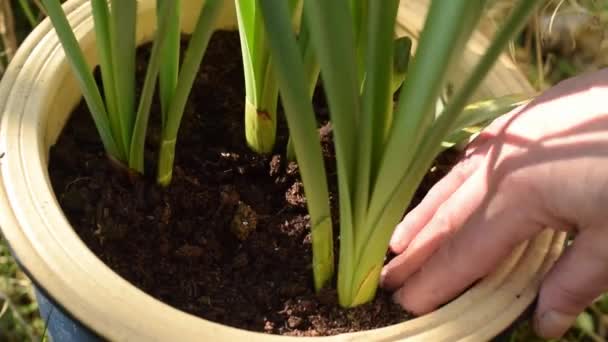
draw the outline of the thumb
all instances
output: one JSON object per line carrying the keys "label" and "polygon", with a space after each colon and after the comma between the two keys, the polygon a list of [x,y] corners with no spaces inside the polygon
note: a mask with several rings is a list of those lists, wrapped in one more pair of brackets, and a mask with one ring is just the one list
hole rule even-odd
{"label": "thumb", "polygon": [[534,318],[535,329],[537,334],[545,338],[557,338],[564,334],[573,323],[578,315],[582,311],[608,288],[608,249],[606,248],[607,234],[598,229],[587,229],[582,231],[554,266],[543,282],[540,292],[539,299]]}

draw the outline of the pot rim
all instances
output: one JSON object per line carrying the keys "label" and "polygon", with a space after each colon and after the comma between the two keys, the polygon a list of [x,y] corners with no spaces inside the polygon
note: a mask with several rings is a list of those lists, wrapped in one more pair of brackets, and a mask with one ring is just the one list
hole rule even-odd
{"label": "pot rim", "polygon": [[[50,185],[47,169],[48,148],[53,143],[71,110],[79,100],[79,91],[50,22],[46,18],[28,37],[19,49],[0,84],[0,154],[5,153],[0,162],[0,227],[20,263],[35,282],[69,314],[100,335],[112,340],[166,340],[177,337],[181,340],[193,340],[208,337],[222,342],[242,338],[263,341],[303,340],[307,338],[271,335],[229,327],[202,319],[178,310],[153,298],[121,278],[96,257],[77,236],[63,214]],[[484,340],[493,337],[510,324],[533,301],[542,278],[561,252],[566,235],[547,229],[531,240],[521,244],[497,270],[450,303],[430,314],[385,328],[314,339],[331,341],[356,340],[399,340],[407,338],[414,340]],[[503,57],[486,80],[478,96],[485,97],[533,90],[525,78],[507,57]],[[95,64],[95,45],[90,7],[87,0],[69,0],[63,6],[90,63]],[[408,2],[400,4],[398,33],[417,37],[422,26],[428,1]],[[153,34],[153,24],[155,19],[154,0],[139,0],[138,42],[149,40]],[[474,60],[487,45],[487,39],[476,33],[467,47],[465,61]],[[181,2],[185,19],[201,5],[200,1]],[[225,8],[221,21],[228,27],[234,24],[234,10],[230,5]],[[185,31],[192,27],[193,20],[185,20]]]}

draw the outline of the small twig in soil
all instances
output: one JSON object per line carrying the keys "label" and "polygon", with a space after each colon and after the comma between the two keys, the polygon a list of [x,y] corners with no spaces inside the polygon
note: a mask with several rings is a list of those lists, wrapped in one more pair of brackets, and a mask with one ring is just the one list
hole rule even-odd
{"label": "small twig in soil", "polygon": [[[87,181],[91,179],[90,177],[78,177],[66,185],[64,189],[64,192],[67,192],[70,188],[72,186],[81,181]],[[0,157],[1,159],[1,155]]]}

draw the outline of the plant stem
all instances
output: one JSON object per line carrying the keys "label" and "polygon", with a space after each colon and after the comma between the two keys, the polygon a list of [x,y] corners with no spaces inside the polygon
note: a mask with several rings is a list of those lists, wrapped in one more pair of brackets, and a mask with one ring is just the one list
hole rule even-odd
{"label": "plant stem", "polygon": [[266,40],[266,34],[257,1],[243,0],[235,0],[236,5],[243,62],[244,75],[246,82],[245,131],[246,140],[250,148],[258,153],[270,153],[274,147],[276,132],[276,111],[278,99],[278,88],[275,77]]}
{"label": "plant stem", "polygon": [[110,30],[112,59],[112,68],[114,72],[114,76],[116,95],[116,102],[120,127],[120,132],[121,142],[128,153],[131,142],[131,136],[135,119],[135,58],[136,46],[135,39],[137,15],[137,4],[136,0],[111,0]]}
{"label": "plant stem", "polygon": [[[362,100],[361,122],[358,129],[359,135],[357,150],[358,154],[355,191],[353,200],[355,207],[353,218],[355,229],[355,243],[353,252],[355,256],[367,252],[364,247],[359,247],[360,232],[365,231],[362,226],[365,222],[368,210],[372,176],[375,172],[373,160],[379,160],[384,147],[387,130],[392,119],[392,94],[391,89],[393,69],[394,49],[394,22],[396,17],[399,1],[394,0],[380,2],[370,1],[369,5],[368,24],[365,32],[369,45],[366,51],[365,62],[366,77]],[[338,293],[341,305],[348,307],[359,305],[371,300],[375,294],[376,288],[370,284],[377,284],[381,264],[365,270],[369,272],[362,283],[355,282],[355,275],[361,270],[354,269],[349,270],[339,264],[339,274],[345,272],[351,276],[350,280],[346,275],[338,278],[343,284],[339,284],[339,288],[351,287],[349,293]],[[350,262],[346,265],[355,265]]]}
{"label": "plant stem", "polygon": [[271,153],[274,147],[276,132],[276,110],[278,98],[278,91],[277,96],[274,101],[270,101],[264,105],[260,104],[257,106],[249,101],[245,100],[245,135],[248,146],[254,151],[261,154]]}
{"label": "plant stem", "polygon": [[[308,93],[310,98],[312,99],[317,84],[320,71],[320,67],[314,50],[314,46],[311,40],[311,34],[305,19],[306,11],[303,10],[300,28],[300,33],[298,37],[298,44],[302,55],[304,68],[304,73],[307,78],[308,84]],[[295,151],[293,147],[291,135],[288,139],[286,150],[286,156],[288,161],[295,161],[296,159]]]}
{"label": "plant stem", "polygon": [[163,60],[163,51],[174,47],[171,38],[172,33],[168,28],[174,26],[176,18],[175,12],[179,11],[179,7],[172,5],[170,1],[159,2],[158,13],[163,13],[158,20],[157,36],[153,44],[140,99],[132,135],[129,157],[129,167],[134,170],[143,174],[144,170],[144,159],[145,141],[148,124],[149,116],[157,78],[161,68],[161,63]]}
{"label": "plant stem", "polygon": [[289,162],[293,162],[298,160],[297,159],[294,147],[293,146],[293,140],[291,136],[290,137],[289,135],[288,140],[286,147],[286,157]]}
{"label": "plant stem", "polygon": [[23,12],[31,27],[34,28],[38,23],[38,21],[36,17],[33,12],[32,8],[30,5],[28,0],[19,0],[19,4]]}
{"label": "plant stem", "polygon": [[303,61],[304,72],[307,79],[309,99],[313,97],[320,71],[320,67],[311,37],[311,33],[305,18],[307,14],[304,9],[302,15],[301,30],[298,39],[298,43],[301,53]]}
{"label": "plant stem", "polygon": [[159,28],[162,17],[170,15],[166,12],[161,11],[165,2],[170,2],[172,9],[169,24],[166,30],[167,39],[161,52],[161,57],[162,63],[159,75],[159,93],[161,108],[161,127],[165,124],[171,100],[173,98],[177,84],[179,72],[180,46],[180,39],[181,35],[180,24],[180,11],[179,11],[181,0],[158,0],[157,11],[157,21]]}
{"label": "plant stem", "polygon": [[313,271],[315,288],[319,290],[328,283],[334,272],[334,263],[331,214],[329,204],[329,198],[325,168],[312,105],[307,96],[306,77],[303,72],[302,57],[297,45],[289,19],[289,11],[288,4],[283,0],[260,0],[260,5],[268,35],[268,40],[277,74],[277,80],[281,89],[281,96],[295,151],[297,155],[301,174],[304,183],[307,200],[307,205],[311,218],[311,224],[313,252]]}
{"label": "plant stem", "polygon": [[74,71],[83,93],[83,96],[89,108],[105,149],[108,153],[116,159],[124,162],[126,160],[124,155],[117,145],[111,133],[112,132],[104,104],[98,88],[80,47],[62,8],[58,0],[43,0],[43,2],[65,52],[69,63]]}
{"label": "plant stem", "polygon": [[[459,59],[465,44],[472,33],[484,7],[480,1],[454,0],[447,2],[435,0],[431,4],[417,50],[408,74],[408,79],[400,93],[397,107],[381,161],[377,169],[376,177],[372,180],[373,190],[369,204],[368,216],[376,218],[386,205],[389,196],[412,164],[419,163],[414,158],[417,149],[435,118],[436,101],[443,87],[447,73]],[[370,232],[362,233],[357,246],[365,244]],[[366,230],[375,229],[371,225],[366,225]]]}
{"label": "plant stem", "polygon": [[115,75],[116,71],[113,66],[112,55],[112,39],[110,25],[110,12],[107,0],[91,0],[92,10],[98,48],[97,50],[100,62],[100,67],[105,103],[112,134],[124,156],[126,162],[128,158],[128,147],[124,145],[123,137],[121,133],[120,112],[119,114],[117,103]]}
{"label": "plant stem", "polygon": [[[358,73],[357,54],[356,33],[352,23],[353,18],[348,3],[342,1],[306,0],[304,4],[306,24],[311,32],[312,40],[323,75],[324,88],[328,102],[333,129],[333,134],[336,156],[340,205],[340,248],[338,282],[339,303],[343,306],[350,306],[346,298],[350,298],[353,290],[349,283],[352,277],[356,231],[353,220],[353,196],[356,187],[357,129],[360,119],[360,79]],[[300,163],[300,153],[296,148],[296,154]]]}
{"label": "plant stem", "polygon": [[371,274],[369,270],[375,270],[382,263],[387,244],[394,227],[398,222],[404,210],[437,154],[442,149],[441,140],[453,127],[466,103],[476,88],[490,69],[510,39],[521,28],[525,21],[538,3],[526,0],[520,0],[501,29],[496,35],[490,46],[473,71],[461,89],[453,98],[433,126],[427,133],[421,145],[417,150],[415,156],[416,163],[412,163],[408,168],[404,176],[398,180],[398,184],[388,193],[388,200],[382,204],[382,213],[378,215],[370,215],[366,224],[369,228],[369,235],[363,240],[367,241],[365,257],[361,254],[356,264],[355,284],[363,284],[359,287],[368,292],[372,290],[365,287],[374,287],[378,284],[369,284],[365,281]]}
{"label": "plant stem", "polygon": [[366,64],[365,60],[367,52],[366,51],[368,40],[367,33],[368,7],[368,0],[350,0],[352,14],[354,22],[354,30],[356,50],[357,72],[360,88],[362,90],[365,79],[366,69],[365,71]]}
{"label": "plant stem", "polygon": [[174,97],[172,99],[165,126],[163,128],[160,146],[157,177],[157,182],[161,185],[166,186],[170,184],[172,177],[175,149],[177,139],[177,135],[187,100],[194,81],[202,60],[209,41],[215,27],[215,23],[219,16],[223,1],[219,0],[207,0],[203,6],[186,52],[182,68],[179,74],[178,81]]}
{"label": "plant stem", "polygon": [[[372,299],[376,291],[389,236],[379,235],[378,231],[384,232],[389,226],[379,225],[377,221],[371,221],[384,207],[386,202],[377,202],[382,188],[397,180],[386,177],[387,171],[404,174],[413,160],[407,153],[414,153],[418,134],[422,135],[434,118],[433,108],[449,67],[472,32],[475,23],[469,22],[481,11],[482,5],[478,2],[471,2],[467,0],[454,0],[449,2],[433,1],[429,10],[414,63],[410,78],[400,96],[399,110],[393,120],[386,145],[383,149],[382,162],[375,171],[367,174],[376,175],[376,179],[370,179],[369,199],[365,207],[365,189],[356,192],[355,200],[358,204],[354,220],[356,234],[351,253],[352,259],[340,264],[340,270],[348,276],[338,277],[339,285],[338,290],[349,289],[343,293],[339,293],[341,305],[348,307],[359,305]],[[382,223],[396,223],[401,216],[397,211],[381,214]],[[386,8],[376,8],[371,14],[377,25],[381,25],[381,20],[377,19]],[[391,69],[385,73],[390,82],[392,71],[391,55],[386,63]],[[365,178],[358,177],[357,186],[365,185]],[[366,123],[369,119],[364,115],[362,119],[362,126],[369,127]],[[359,151],[358,155],[364,157],[368,154]],[[375,87],[373,79],[371,83],[365,87]],[[374,32],[370,23],[370,34]],[[401,145],[395,145],[396,141],[400,141]],[[365,175],[361,169],[358,174]],[[384,124],[384,119],[377,122]],[[362,216],[361,210],[366,211]],[[376,134],[377,140],[381,136]],[[385,88],[387,83],[382,82]]]}

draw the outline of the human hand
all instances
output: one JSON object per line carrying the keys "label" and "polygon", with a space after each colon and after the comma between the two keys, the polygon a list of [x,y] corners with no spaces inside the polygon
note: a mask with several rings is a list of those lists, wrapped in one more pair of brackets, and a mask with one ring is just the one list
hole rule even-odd
{"label": "human hand", "polygon": [[398,255],[383,268],[381,281],[383,287],[395,290],[395,300],[408,310],[416,314],[428,313],[459,294],[475,281],[488,274],[518,245],[547,227],[577,233],[574,240],[543,280],[534,317],[535,331],[546,338],[562,336],[581,311],[604,291],[608,290],[608,211],[605,207],[608,202],[608,94],[608,69],[565,81],[547,91],[530,103],[494,121],[468,147],[463,160],[443,179],[432,188],[421,203],[407,215],[397,227],[391,239],[390,248]]}

